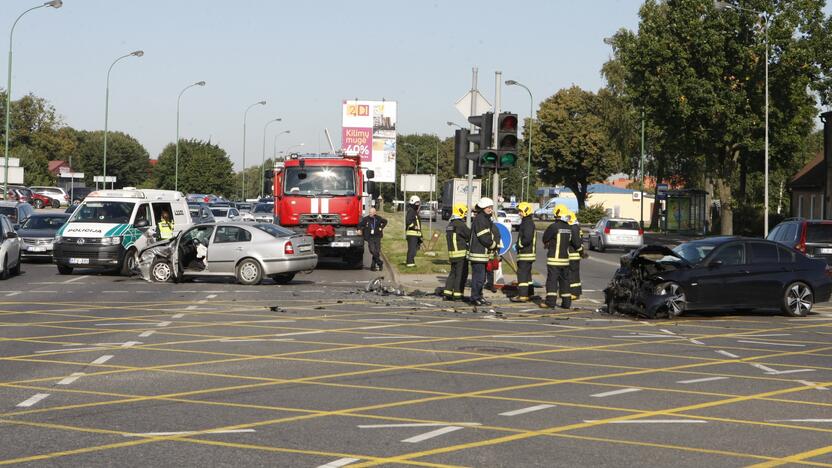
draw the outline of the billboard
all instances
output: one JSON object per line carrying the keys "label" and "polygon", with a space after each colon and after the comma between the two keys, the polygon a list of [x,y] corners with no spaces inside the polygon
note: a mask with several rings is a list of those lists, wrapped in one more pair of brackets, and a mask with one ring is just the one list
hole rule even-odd
{"label": "billboard", "polygon": [[397,103],[393,101],[358,101],[344,100],[342,107],[342,151],[349,153],[358,153],[361,157],[363,169],[372,169],[375,173],[374,181],[395,183],[396,151],[396,119]]}

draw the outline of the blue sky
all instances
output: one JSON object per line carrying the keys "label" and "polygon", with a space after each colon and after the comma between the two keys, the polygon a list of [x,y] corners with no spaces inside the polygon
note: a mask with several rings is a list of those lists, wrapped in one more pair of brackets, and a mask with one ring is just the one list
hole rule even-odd
{"label": "blue sky", "polygon": [[[175,136],[176,96],[185,85],[204,79],[208,85],[190,89],[182,99],[181,137],[210,139],[226,149],[239,170],[241,161],[243,112],[248,105],[265,98],[269,105],[252,109],[248,119],[247,166],[260,162],[265,121],[281,116],[283,123],[270,125],[266,152],[271,153],[274,132],[289,129],[291,134],[281,136],[277,149],[303,142],[311,151],[327,148],[323,128],[339,139],[341,99],[386,99],[399,101],[399,133],[453,134],[446,121],[465,123],[452,104],[469,89],[471,68],[478,65],[481,91],[493,103],[495,70],[502,70],[504,79],[514,79],[528,85],[535,95],[535,105],[561,88],[574,84],[593,90],[603,85],[599,70],[611,53],[602,40],[622,27],[636,28],[639,0],[464,1],[460,0],[399,1],[111,0],[65,0],[62,9],[43,8],[29,13],[19,22],[14,35],[13,99],[31,91],[53,103],[68,124],[79,129],[102,129],[104,121],[104,93],[107,68],[116,57],[142,48],[145,57],[124,59],[114,67],[111,79],[110,129],[127,132],[144,144],[153,159]],[[3,0],[0,12],[0,52],[8,49],[8,29],[17,15],[40,0]],[[528,116],[529,97],[521,88],[503,86],[503,108]],[[6,59],[0,59],[1,87],[5,88]]]}

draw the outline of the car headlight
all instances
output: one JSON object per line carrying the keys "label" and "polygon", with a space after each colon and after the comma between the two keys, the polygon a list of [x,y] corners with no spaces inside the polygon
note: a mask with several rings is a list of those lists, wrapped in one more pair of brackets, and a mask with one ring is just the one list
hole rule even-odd
{"label": "car headlight", "polygon": [[114,236],[112,237],[108,237],[102,238],[102,242],[101,240],[102,245],[119,245],[121,242],[121,236]]}
{"label": "car headlight", "polygon": [[60,243],[62,240],[62,236],[56,235],[53,240],[53,243]]}

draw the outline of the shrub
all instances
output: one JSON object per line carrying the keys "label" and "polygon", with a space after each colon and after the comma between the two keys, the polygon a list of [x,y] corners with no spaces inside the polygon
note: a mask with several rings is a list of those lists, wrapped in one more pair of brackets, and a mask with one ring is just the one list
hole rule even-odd
{"label": "shrub", "polygon": [[582,224],[595,224],[602,218],[607,215],[606,210],[602,204],[594,204],[584,208],[580,210],[577,214],[578,221]]}

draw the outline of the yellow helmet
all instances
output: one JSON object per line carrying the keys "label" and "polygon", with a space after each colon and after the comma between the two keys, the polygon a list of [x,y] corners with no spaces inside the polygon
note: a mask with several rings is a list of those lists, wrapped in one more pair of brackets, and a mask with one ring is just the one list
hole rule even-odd
{"label": "yellow helmet", "polygon": [[522,216],[528,216],[532,214],[532,207],[530,203],[526,202],[520,202],[517,207]]}
{"label": "yellow helmet", "polygon": [[460,217],[465,217],[468,211],[468,209],[467,205],[460,203],[458,203],[453,205],[452,210],[452,214],[457,216]]}
{"label": "yellow helmet", "polygon": [[563,216],[569,211],[567,207],[563,204],[558,204],[553,208],[553,213],[555,217],[559,217]]}
{"label": "yellow helmet", "polygon": [[566,216],[568,217],[568,221],[566,221],[570,224],[574,224],[577,220],[576,214],[575,213],[571,211],[567,211]]}

